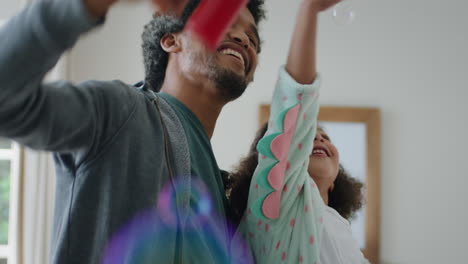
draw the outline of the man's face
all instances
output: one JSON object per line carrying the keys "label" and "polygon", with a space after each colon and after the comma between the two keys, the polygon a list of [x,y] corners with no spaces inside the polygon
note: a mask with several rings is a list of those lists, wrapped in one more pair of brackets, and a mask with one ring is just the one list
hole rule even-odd
{"label": "man's face", "polygon": [[208,51],[186,31],[182,33],[183,56],[179,57],[179,62],[183,71],[188,73],[195,78],[207,78],[215,83],[219,94],[225,100],[230,101],[235,99],[242,95],[249,83],[253,81],[254,73],[256,69],[258,60],[257,56],[260,51],[260,42],[255,22],[253,17],[249,10],[244,8],[238,18],[229,30],[215,52]]}

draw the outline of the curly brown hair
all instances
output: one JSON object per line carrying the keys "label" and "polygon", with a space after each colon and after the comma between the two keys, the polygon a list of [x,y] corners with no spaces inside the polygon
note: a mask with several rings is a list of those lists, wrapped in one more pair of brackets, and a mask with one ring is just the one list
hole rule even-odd
{"label": "curly brown hair", "polygon": [[[226,195],[227,193],[230,209],[229,215],[234,225],[239,223],[246,209],[248,198],[250,184],[254,171],[258,164],[258,152],[256,148],[258,143],[267,131],[268,123],[265,123],[258,131],[247,156],[242,159],[234,171],[230,173],[226,182]],[[363,195],[362,190],[364,186],[362,182],[350,176],[341,164],[335,181],[333,190],[329,192],[329,201],[328,206],[333,208],[343,217],[348,220],[353,217],[354,213],[363,206]]]}

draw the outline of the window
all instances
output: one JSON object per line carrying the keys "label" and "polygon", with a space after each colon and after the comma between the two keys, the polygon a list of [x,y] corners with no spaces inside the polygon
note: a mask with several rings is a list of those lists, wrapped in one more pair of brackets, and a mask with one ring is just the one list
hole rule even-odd
{"label": "window", "polygon": [[16,229],[18,205],[17,204],[18,191],[19,159],[19,149],[17,145],[6,139],[0,137],[0,264],[13,264],[16,250]]}

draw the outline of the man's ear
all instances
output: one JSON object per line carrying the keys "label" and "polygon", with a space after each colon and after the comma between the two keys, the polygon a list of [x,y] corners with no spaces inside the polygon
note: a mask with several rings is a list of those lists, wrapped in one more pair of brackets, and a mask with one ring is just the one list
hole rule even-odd
{"label": "man's ear", "polygon": [[168,53],[176,53],[181,51],[182,50],[181,45],[181,39],[179,34],[169,33],[167,33],[161,38],[160,43],[161,46],[164,51]]}

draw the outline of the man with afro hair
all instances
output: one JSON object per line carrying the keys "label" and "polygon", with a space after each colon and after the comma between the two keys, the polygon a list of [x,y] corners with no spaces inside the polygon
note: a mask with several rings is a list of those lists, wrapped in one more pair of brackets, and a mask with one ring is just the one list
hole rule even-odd
{"label": "man with afro hair", "polygon": [[[57,174],[56,198],[50,263],[62,264],[123,263],[225,263],[229,239],[226,202],[223,179],[215,159],[210,142],[217,119],[224,105],[240,96],[253,79],[261,46],[257,25],[264,17],[263,0],[251,0],[241,12],[215,51],[209,51],[188,32],[183,30],[188,18],[201,1],[189,0],[184,2],[184,9],[155,12],[153,19],[145,27],[143,35],[143,51],[146,79],[137,87],[118,81],[89,81],[78,84],[66,82],[43,83],[44,78],[65,51],[71,48],[83,34],[103,24],[106,13],[117,0],[38,0],[20,12],[0,29],[0,137],[10,138],[32,149],[53,151]],[[195,223],[196,216],[203,207],[199,204],[200,196],[195,187],[197,182],[203,182],[211,199],[211,214],[220,219],[207,226]],[[162,203],[161,193],[169,193],[169,204]],[[170,208],[165,215],[155,214],[156,209]],[[136,231],[145,226],[149,221],[152,228]],[[138,245],[139,237],[148,238]]]}

